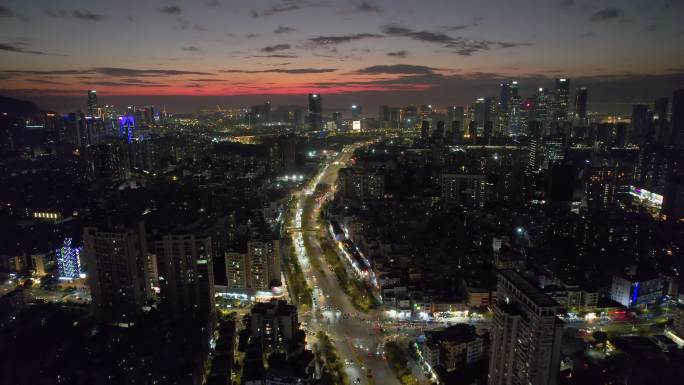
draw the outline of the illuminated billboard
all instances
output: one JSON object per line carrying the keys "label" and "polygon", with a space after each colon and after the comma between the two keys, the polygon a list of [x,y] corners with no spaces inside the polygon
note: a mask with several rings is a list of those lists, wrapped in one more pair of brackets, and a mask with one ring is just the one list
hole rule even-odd
{"label": "illuminated billboard", "polygon": [[354,120],[352,123],[352,130],[357,132],[360,131],[361,131],[361,121],[359,120]]}
{"label": "illuminated billboard", "polygon": [[631,195],[639,199],[641,202],[659,209],[662,208],[663,200],[663,196],[647,190],[634,186],[630,186],[630,195]]}

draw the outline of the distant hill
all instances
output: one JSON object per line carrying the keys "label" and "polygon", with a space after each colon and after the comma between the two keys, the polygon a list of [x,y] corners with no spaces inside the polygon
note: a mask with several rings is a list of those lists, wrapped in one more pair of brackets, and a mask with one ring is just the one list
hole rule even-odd
{"label": "distant hill", "polygon": [[6,113],[10,115],[20,116],[33,114],[41,112],[41,111],[34,103],[27,101],[20,100],[0,95],[0,113]]}

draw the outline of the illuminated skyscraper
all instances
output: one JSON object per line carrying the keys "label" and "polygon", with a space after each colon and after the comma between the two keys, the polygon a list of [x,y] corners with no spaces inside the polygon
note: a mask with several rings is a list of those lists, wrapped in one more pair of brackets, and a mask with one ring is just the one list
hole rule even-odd
{"label": "illuminated skyscraper", "polygon": [[95,90],[89,90],[87,93],[87,102],[88,116],[96,116],[98,107],[97,94]]}
{"label": "illuminated skyscraper", "polygon": [[308,107],[309,123],[311,131],[320,131],[322,128],[322,96],[319,94],[308,94]]}
{"label": "illuminated skyscraper", "polygon": [[136,128],[134,115],[127,114],[125,115],[119,116],[118,121],[119,119],[119,135],[124,138],[125,138],[128,143],[131,143],[133,139],[135,130]]}
{"label": "illuminated skyscraper", "polygon": [[80,256],[82,248],[80,247],[72,247],[72,238],[65,238],[62,247],[57,250],[57,261],[59,278],[62,279],[67,280],[80,278],[82,273],[82,266]]}
{"label": "illuminated skyscraper", "polygon": [[553,110],[553,115],[555,123],[561,123],[567,121],[568,116],[569,94],[570,79],[564,78],[556,79],[555,86],[555,101]]}

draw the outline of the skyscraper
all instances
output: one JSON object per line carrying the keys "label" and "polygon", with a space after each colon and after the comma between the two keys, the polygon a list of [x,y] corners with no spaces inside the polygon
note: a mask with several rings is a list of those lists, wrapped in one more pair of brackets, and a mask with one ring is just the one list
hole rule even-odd
{"label": "skyscraper", "polygon": [[537,385],[556,385],[560,365],[560,348],[562,332],[562,321],[556,316],[561,306],[514,270],[500,270],[497,275],[497,302],[494,306],[491,333],[491,349],[488,381],[490,385],[512,385],[516,384]]}
{"label": "skyscraper", "polygon": [[194,312],[203,316],[209,314],[214,308],[214,280],[212,256],[211,238],[199,236],[192,234],[184,234],[180,235],[167,235],[154,243],[155,253],[157,257],[160,291],[163,306],[175,313]]}
{"label": "skyscraper", "polygon": [[569,92],[570,80],[566,78],[561,78],[557,79],[556,78],[555,87],[554,120],[556,124],[561,123],[567,121],[569,104]]}
{"label": "skyscraper", "polygon": [[119,227],[104,231],[94,227],[85,227],[84,232],[84,247],[83,252],[88,270],[88,279],[92,297],[92,306],[94,314],[99,320],[111,323],[129,324],[134,323],[136,318],[142,311],[142,307],[150,297],[151,287],[145,266],[147,250],[146,237],[144,224],[140,223],[136,229]]}
{"label": "skyscraper", "polygon": [[649,139],[648,136],[650,129],[651,120],[649,113],[648,106],[643,104],[636,104],[632,106],[631,129],[628,136],[629,138],[629,142],[633,144],[643,144]]}
{"label": "skyscraper", "polygon": [[587,126],[587,104],[588,96],[586,88],[583,87],[576,90],[575,101],[575,107],[574,116],[576,124],[583,127]]}
{"label": "skyscraper", "polygon": [[308,108],[309,122],[310,130],[315,131],[320,131],[322,128],[322,96],[319,94],[308,94]]}
{"label": "skyscraper", "polygon": [[672,102],[672,111],[671,124],[672,130],[671,134],[672,140],[671,140],[673,147],[680,150],[684,149],[684,89],[679,89],[674,92]]}
{"label": "skyscraper", "polygon": [[88,116],[96,116],[97,112],[98,103],[96,90],[91,90],[87,91],[87,109]]}
{"label": "skyscraper", "polygon": [[662,97],[655,100],[653,114],[653,123],[654,139],[657,144],[661,145],[665,145],[669,144],[670,138],[670,133],[668,123],[668,109],[669,99],[666,97]]}
{"label": "skyscraper", "polygon": [[362,108],[360,105],[354,104],[351,107],[351,115],[352,121],[358,121],[362,119]]}
{"label": "skyscraper", "polygon": [[463,127],[464,113],[464,107],[460,106],[448,106],[446,126],[450,126],[454,121],[459,121],[460,123],[460,127]]}

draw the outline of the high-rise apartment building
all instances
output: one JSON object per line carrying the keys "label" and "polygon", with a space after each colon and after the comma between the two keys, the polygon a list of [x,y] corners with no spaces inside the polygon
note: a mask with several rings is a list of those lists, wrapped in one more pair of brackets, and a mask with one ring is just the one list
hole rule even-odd
{"label": "high-rise apartment building", "polygon": [[189,312],[196,312],[200,315],[206,315],[214,310],[214,280],[212,256],[211,238],[206,236],[197,236],[193,234],[183,234],[181,235],[167,235],[153,244],[157,261],[161,302],[163,306],[170,311],[178,313]]}
{"label": "high-rise apartment building", "polygon": [[249,241],[247,247],[247,253],[242,253],[232,252],[226,253],[226,264],[227,286],[232,289],[245,289],[259,291],[268,291],[274,286],[279,286],[281,283],[281,274],[280,245],[278,240],[271,241]]}
{"label": "high-rise apartment building", "polygon": [[136,316],[140,314],[145,303],[150,297],[151,288],[145,267],[147,250],[146,239],[144,224],[140,223],[136,229],[126,228],[116,228],[109,230],[101,230],[95,227],[85,227],[84,232],[84,245],[83,252],[88,270],[88,277],[92,298],[92,306],[95,316],[102,321],[113,323],[129,324],[135,322]]}
{"label": "high-rise apartment building", "polygon": [[490,356],[489,385],[556,385],[560,365],[560,348],[562,332],[562,321],[556,316],[561,306],[514,270],[500,270],[497,275],[497,302],[494,306],[492,325],[490,331],[492,348]]}

